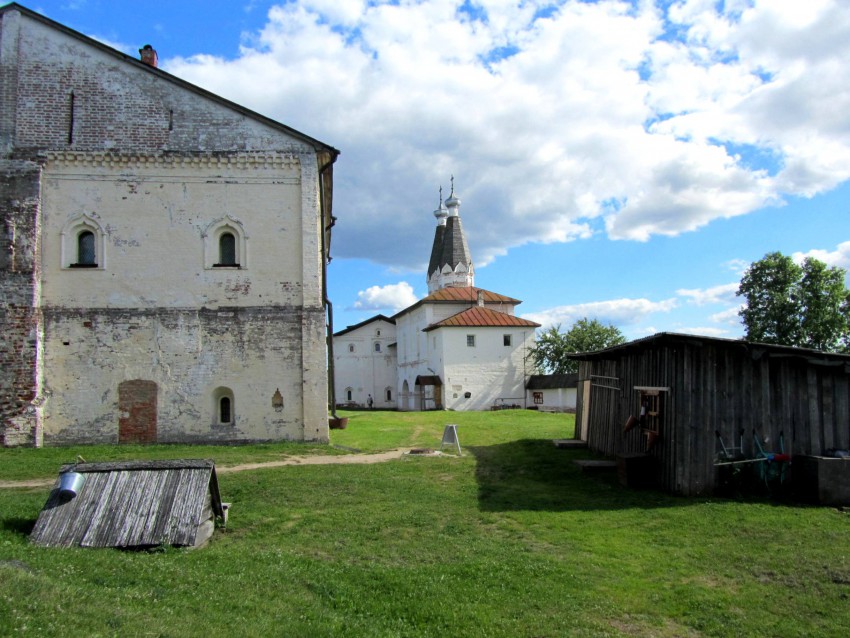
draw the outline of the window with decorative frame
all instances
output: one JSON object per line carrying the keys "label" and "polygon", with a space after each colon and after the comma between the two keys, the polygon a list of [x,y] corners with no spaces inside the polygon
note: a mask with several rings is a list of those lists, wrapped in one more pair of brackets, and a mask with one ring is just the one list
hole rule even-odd
{"label": "window with decorative frame", "polygon": [[204,244],[204,269],[248,269],[248,236],[245,230],[243,222],[235,216],[228,215],[212,222],[202,231],[202,237]]}
{"label": "window with decorative frame", "polygon": [[60,259],[62,268],[76,269],[80,268],[101,270],[105,268],[106,256],[106,244],[104,231],[96,215],[87,213],[75,216],[66,223],[61,232],[60,241]]}

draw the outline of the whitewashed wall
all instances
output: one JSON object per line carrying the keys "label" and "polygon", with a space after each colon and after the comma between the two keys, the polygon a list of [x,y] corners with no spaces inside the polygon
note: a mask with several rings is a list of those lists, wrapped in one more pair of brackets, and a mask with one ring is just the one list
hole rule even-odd
{"label": "whitewashed wall", "polygon": [[[338,404],[344,404],[350,401],[363,407],[367,406],[368,396],[373,396],[375,408],[392,409],[397,407],[397,366],[396,347],[390,347],[396,340],[396,326],[388,321],[377,320],[340,335],[334,339],[334,359],[335,395]],[[387,398],[387,389],[391,391],[391,398]],[[376,351],[375,344],[379,345],[381,351]],[[346,394],[351,389],[351,400]]]}

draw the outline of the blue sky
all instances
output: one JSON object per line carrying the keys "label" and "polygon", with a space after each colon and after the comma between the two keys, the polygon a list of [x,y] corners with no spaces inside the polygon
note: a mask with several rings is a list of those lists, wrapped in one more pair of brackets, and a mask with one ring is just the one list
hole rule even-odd
{"label": "blue sky", "polygon": [[130,54],[149,42],[159,51],[160,67],[341,149],[336,169],[334,258],[329,271],[337,330],[378,313],[390,314],[426,294],[425,274],[440,186],[447,192],[452,174],[476,270],[476,285],[524,300],[517,313],[546,325],[593,317],[616,325],[631,339],[666,330],[736,338],[742,336],[734,291],[745,266],[775,249],[800,259],[809,254],[844,268],[850,267],[850,6],[842,0],[521,1],[309,0],[297,2],[219,0],[155,3],[102,0],[43,0],[23,5]]}

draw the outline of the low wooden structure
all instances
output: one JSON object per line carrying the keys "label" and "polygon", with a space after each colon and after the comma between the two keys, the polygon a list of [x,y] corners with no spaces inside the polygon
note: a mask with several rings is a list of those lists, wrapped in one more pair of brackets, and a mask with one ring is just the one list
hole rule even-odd
{"label": "low wooden structure", "polygon": [[[30,536],[32,543],[49,547],[105,547],[140,548],[164,545],[196,547],[206,542],[213,533],[216,519],[226,522],[227,507],[221,501],[214,462],[210,460],[164,460],[73,464],[64,466]],[[76,472],[84,477],[75,496],[60,490],[61,476],[68,472]]]}
{"label": "low wooden structure", "polygon": [[526,384],[527,404],[529,408],[536,409],[546,412],[570,412],[576,409],[576,390],[578,379],[578,374],[574,373],[565,374],[531,375],[528,379]]}
{"label": "low wooden structure", "polygon": [[684,495],[710,494],[717,485],[717,457],[721,438],[742,457],[756,457],[755,438],[776,453],[782,441],[785,453],[792,455],[825,455],[832,449],[850,449],[850,356],[782,346],[661,332],[654,336],[599,351],[574,355],[580,364],[575,437],[587,442],[589,449],[611,457],[644,452],[653,458],[654,483],[667,491]]}

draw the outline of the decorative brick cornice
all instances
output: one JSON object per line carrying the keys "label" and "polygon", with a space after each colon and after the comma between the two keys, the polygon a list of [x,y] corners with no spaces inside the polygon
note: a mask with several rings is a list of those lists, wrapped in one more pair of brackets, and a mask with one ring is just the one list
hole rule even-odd
{"label": "decorative brick cornice", "polygon": [[43,154],[47,161],[53,161],[69,166],[101,167],[110,168],[135,167],[164,168],[168,169],[183,168],[221,169],[230,168],[260,170],[277,170],[298,168],[300,164],[299,155],[291,153],[261,152],[168,153],[130,153],[108,152],[62,151],[49,151]]}

